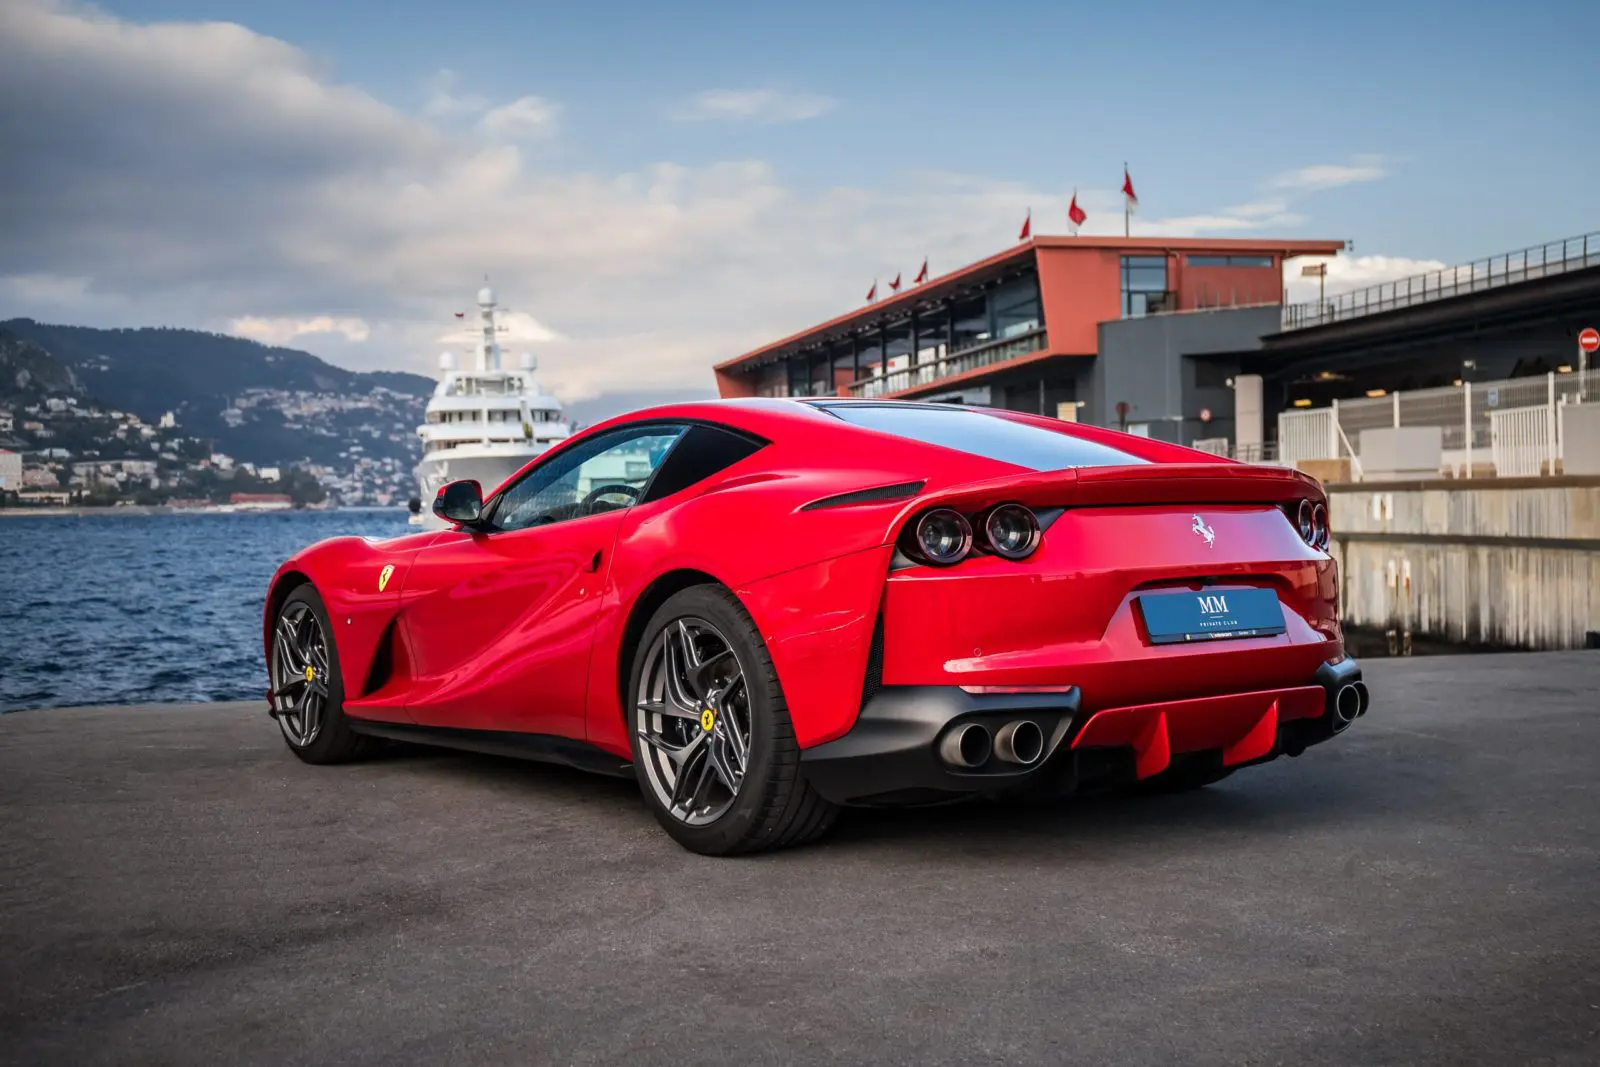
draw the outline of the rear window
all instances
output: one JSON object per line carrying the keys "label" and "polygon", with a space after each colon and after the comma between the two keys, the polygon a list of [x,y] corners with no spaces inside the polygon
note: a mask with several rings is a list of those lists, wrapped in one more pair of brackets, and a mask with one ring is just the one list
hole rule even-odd
{"label": "rear window", "polygon": [[852,424],[929,444],[953,449],[1038,471],[1073,468],[1141,464],[1149,461],[1106,445],[968,409],[867,404],[839,404],[825,406],[832,415]]}

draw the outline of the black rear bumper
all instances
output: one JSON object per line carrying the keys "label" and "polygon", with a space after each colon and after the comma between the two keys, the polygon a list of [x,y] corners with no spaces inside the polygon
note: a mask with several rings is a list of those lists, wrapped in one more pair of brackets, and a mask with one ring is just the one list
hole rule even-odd
{"label": "black rear bumper", "polygon": [[[911,802],[967,793],[998,792],[1033,779],[1058,760],[1078,716],[1080,697],[1076,688],[1060,693],[972,694],[953,686],[899,686],[880,689],[864,706],[855,726],[845,736],[802,752],[802,771],[815,790],[836,803]],[[1042,756],[1026,767],[993,756],[973,768],[954,768],[938,758],[938,744],[944,736],[970,722],[986,727],[992,737],[1007,723],[1025,719],[1038,725],[1044,737]]]}
{"label": "black rear bumper", "polygon": [[[1081,715],[1081,694],[1076,688],[1054,693],[969,693],[955,686],[892,686],[879,689],[863,708],[854,727],[844,736],[802,752],[801,769],[808,782],[824,797],[839,804],[905,804],[955,799],[965,795],[1003,793],[1045,783],[1069,791],[1103,776],[1111,750],[1074,749],[1071,742],[1089,716]],[[993,754],[973,767],[955,767],[939,755],[940,741],[969,723],[984,726],[992,739],[1007,724],[1026,720],[1038,726],[1044,739],[1040,758],[1025,766]],[[1326,712],[1318,718],[1283,722],[1270,754],[1255,762],[1264,762],[1283,754],[1296,755],[1348,728],[1333,714],[1338,692],[1347,685],[1360,686],[1362,715],[1367,701],[1358,662],[1348,658],[1319,668],[1312,681],[1327,690]],[[1083,759],[1093,760],[1096,766],[1079,768]],[[1114,759],[1110,765],[1120,773],[1123,765]]]}

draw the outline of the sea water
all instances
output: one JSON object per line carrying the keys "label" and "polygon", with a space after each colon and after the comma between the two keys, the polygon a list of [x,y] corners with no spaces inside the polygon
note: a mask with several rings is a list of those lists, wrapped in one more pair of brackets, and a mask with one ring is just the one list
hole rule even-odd
{"label": "sea water", "polygon": [[59,706],[262,699],[268,686],[262,640],[262,614],[268,580],[283,560],[305,545],[343,534],[390,538],[412,532],[404,508],[376,510],[292,511],[259,513],[20,516],[0,518],[0,712]]}

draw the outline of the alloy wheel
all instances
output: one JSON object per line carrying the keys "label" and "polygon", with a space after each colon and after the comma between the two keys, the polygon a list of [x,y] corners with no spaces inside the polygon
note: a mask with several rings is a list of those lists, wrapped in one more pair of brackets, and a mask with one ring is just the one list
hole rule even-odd
{"label": "alloy wheel", "polygon": [[688,826],[705,826],[719,819],[737,799],[745,775],[750,752],[751,720],[748,689],[743,668],[727,637],[711,623],[699,617],[680,617],[669,622],[648,647],[640,678],[635,711],[635,726],[647,780],[659,801],[674,818]]}
{"label": "alloy wheel", "polygon": [[299,749],[314,743],[321,730],[328,707],[330,673],[327,640],[320,622],[308,604],[297,600],[290,603],[280,617],[274,631],[272,660],[273,712],[288,742]]}

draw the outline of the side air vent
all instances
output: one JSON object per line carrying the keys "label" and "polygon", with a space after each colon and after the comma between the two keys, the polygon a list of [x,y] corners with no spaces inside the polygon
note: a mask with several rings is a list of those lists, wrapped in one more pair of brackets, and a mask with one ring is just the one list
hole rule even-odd
{"label": "side air vent", "polygon": [[871,700],[882,687],[884,648],[883,618],[881,612],[877,618],[870,646],[863,687],[862,702],[863,708]]}
{"label": "side air vent", "polygon": [[801,511],[817,510],[909,498],[915,496],[926,485],[925,481],[915,481],[866,489],[814,500],[802,506]]}
{"label": "side air vent", "polygon": [[398,639],[396,620],[391,620],[380,638],[366,682],[361,691],[363,697],[378,691],[392,679],[395,668],[395,643]]}

